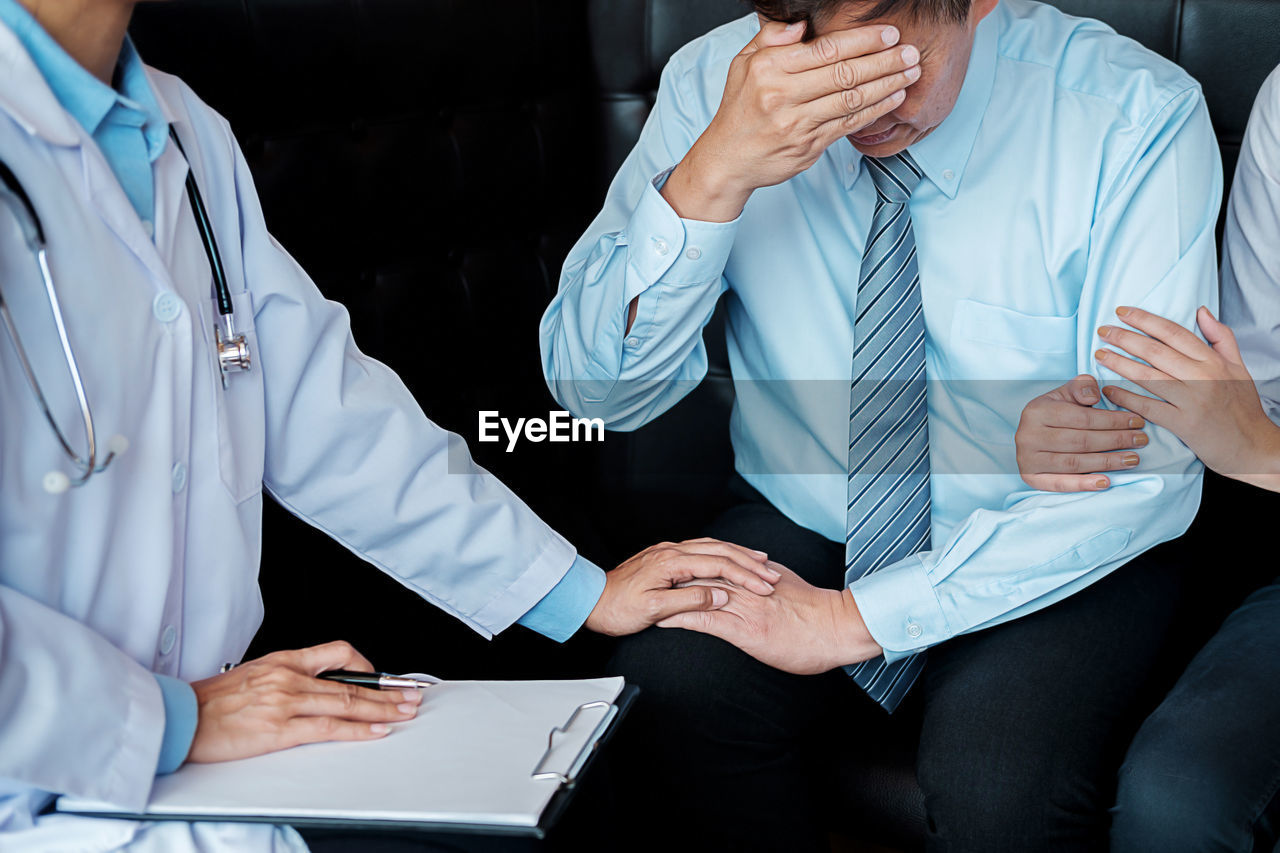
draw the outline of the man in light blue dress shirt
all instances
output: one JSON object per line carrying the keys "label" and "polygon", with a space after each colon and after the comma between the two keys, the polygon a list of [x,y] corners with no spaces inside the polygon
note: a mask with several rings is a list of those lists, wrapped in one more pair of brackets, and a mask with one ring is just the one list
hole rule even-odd
{"label": "man in light blue dress shirt", "polygon": [[[541,328],[544,369],[553,394],[577,414],[604,418],[615,429],[637,429],[677,402],[707,371],[701,330],[726,291],[728,348],[737,394],[731,425],[740,504],[710,527],[716,535],[766,550],[792,570],[767,602],[734,597],[722,612],[663,622],[729,640],[774,669],[760,666],[721,642],[686,632],[653,630],[624,642],[614,665],[646,685],[650,716],[686,736],[645,742],[638,789],[663,773],[663,808],[699,828],[689,837],[741,847],[821,848],[820,796],[796,751],[822,721],[836,720],[825,742],[873,740],[880,721],[860,687],[887,708],[907,696],[925,707],[919,766],[932,845],[958,850],[1088,849],[1102,841],[1115,767],[1175,605],[1178,574],[1143,552],[1184,532],[1198,508],[1202,466],[1167,430],[1151,429],[1141,469],[1117,472],[1106,492],[1064,495],[1027,490],[1015,463],[1014,432],[1026,400],[1082,372],[1112,377],[1096,360],[1096,330],[1119,304],[1139,305],[1188,325],[1199,305],[1216,306],[1214,228],[1221,196],[1220,158],[1199,87],[1185,72],[1110,29],[1029,0],[760,0],[757,12],[697,39],[673,56],[639,142],[611,186],[604,208],[570,255]],[[922,337],[928,416],[904,408],[895,425],[851,429],[850,388],[866,313],[859,291],[883,284],[894,299],[921,306],[899,331]],[[929,486],[914,520],[926,523],[914,549],[898,548],[908,530],[900,510],[881,525],[875,513],[908,489],[889,484],[864,518],[858,482],[878,477],[850,460],[871,436],[928,428],[923,469]],[[805,108],[822,79],[846,88],[844,138],[827,139]],[[879,524],[892,559],[860,567],[845,549],[869,518]],[[892,281],[862,263],[885,233],[912,252]],[[905,100],[869,86],[868,56],[877,56],[881,73],[911,75]],[[890,697],[862,674],[864,662],[897,675]],[[892,290],[914,274],[917,292]]]}

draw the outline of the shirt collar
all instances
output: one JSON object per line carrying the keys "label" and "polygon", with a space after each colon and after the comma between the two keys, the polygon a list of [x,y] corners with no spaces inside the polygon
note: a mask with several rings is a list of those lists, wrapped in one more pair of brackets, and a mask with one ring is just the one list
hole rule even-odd
{"label": "shirt collar", "polygon": [[164,148],[168,134],[166,115],[152,90],[144,67],[131,40],[127,36],[117,62],[115,78],[120,86],[119,91],[100,81],[73,59],[16,0],[0,0],[0,21],[11,30],[60,104],[92,137],[118,104],[141,126],[147,143],[149,159],[154,162]]}
{"label": "shirt collar", "polygon": [[[928,178],[948,197],[954,199],[960,186],[993,90],[1000,30],[999,8],[978,25],[965,79],[953,110],[931,134],[909,148],[909,152]],[[851,189],[859,175],[862,155],[846,140],[835,146],[847,189]]]}
{"label": "shirt collar", "polygon": [[169,113],[159,102],[150,82],[144,65],[131,39],[127,35],[118,61],[116,76],[119,88],[119,101],[132,109],[139,111],[144,117],[143,131],[147,146],[149,160],[154,163],[167,144],[169,132]]}

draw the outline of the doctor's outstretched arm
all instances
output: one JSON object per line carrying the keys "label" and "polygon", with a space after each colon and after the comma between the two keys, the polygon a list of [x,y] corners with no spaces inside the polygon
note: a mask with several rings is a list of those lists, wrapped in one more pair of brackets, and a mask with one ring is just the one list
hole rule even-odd
{"label": "doctor's outstretched arm", "polygon": [[253,329],[265,403],[263,484],[282,505],[486,637],[519,622],[561,642],[583,626],[611,635],[638,631],[676,611],[716,607],[721,598],[677,587],[694,578],[720,577],[757,594],[768,595],[777,576],[758,552],[711,540],[659,544],[637,555],[607,575],[581,556],[500,481],[474,463],[462,439],[432,423],[393,370],[361,353],[351,336],[347,311],[324,298],[307,275],[268,233],[248,168],[225,123],[222,131],[235,163],[236,200],[240,208],[242,276],[253,306]]}

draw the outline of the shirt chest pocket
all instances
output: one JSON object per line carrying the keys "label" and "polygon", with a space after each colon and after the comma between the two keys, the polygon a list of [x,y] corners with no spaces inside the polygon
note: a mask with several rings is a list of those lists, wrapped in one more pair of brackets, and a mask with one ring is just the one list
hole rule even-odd
{"label": "shirt chest pocket", "polygon": [[[259,350],[253,319],[254,315],[252,293],[244,291],[232,295],[236,333],[244,335],[249,351],[251,367],[247,370],[233,370],[226,375],[225,387],[215,357],[211,382],[216,415],[218,464],[223,485],[235,502],[241,502],[261,494],[265,454],[265,402],[262,370],[257,361]],[[215,352],[214,324],[219,318],[215,305],[211,302],[211,320],[206,325],[205,333],[211,354]]]}
{"label": "shirt chest pocket", "polygon": [[950,332],[951,343],[948,389],[968,427],[969,436],[983,443],[1011,444],[1023,409],[1031,400],[1076,375],[1077,316],[1032,315],[970,299],[961,299],[956,304]]}

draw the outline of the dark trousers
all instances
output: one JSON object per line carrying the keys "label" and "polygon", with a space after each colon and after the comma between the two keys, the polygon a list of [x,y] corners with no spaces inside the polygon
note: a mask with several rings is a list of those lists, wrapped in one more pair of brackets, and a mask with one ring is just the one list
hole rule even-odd
{"label": "dark trousers", "polygon": [[1249,597],[1196,656],[1174,688],[1142,726],[1131,747],[1121,772],[1117,804],[1113,812],[1112,845],[1116,853],[1203,851],[1271,851],[1280,834],[1280,584],[1280,578]]}
{"label": "dark trousers", "polygon": [[[926,798],[928,849],[981,852],[1104,849],[1117,770],[1126,746],[1152,702],[1144,702],[1151,672],[1173,622],[1182,574],[1145,555],[1059,604],[1002,626],[956,638],[930,650],[929,665],[899,713],[921,716],[917,776]],[[840,822],[839,805],[830,808],[831,791],[817,789],[821,778],[806,757],[811,751],[854,761],[862,744],[870,751],[890,721],[839,669],[820,676],[793,676],[765,666],[716,638],[679,630],[653,629],[621,641],[610,669],[642,687],[641,699],[614,754],[627,835],[647,849],[822,851],[827,829]],[[843,548],[795,524],[740,482],[742,501],[713,523],[707,535],[763,550],[815,585],[838,589],[843,583]]]}

